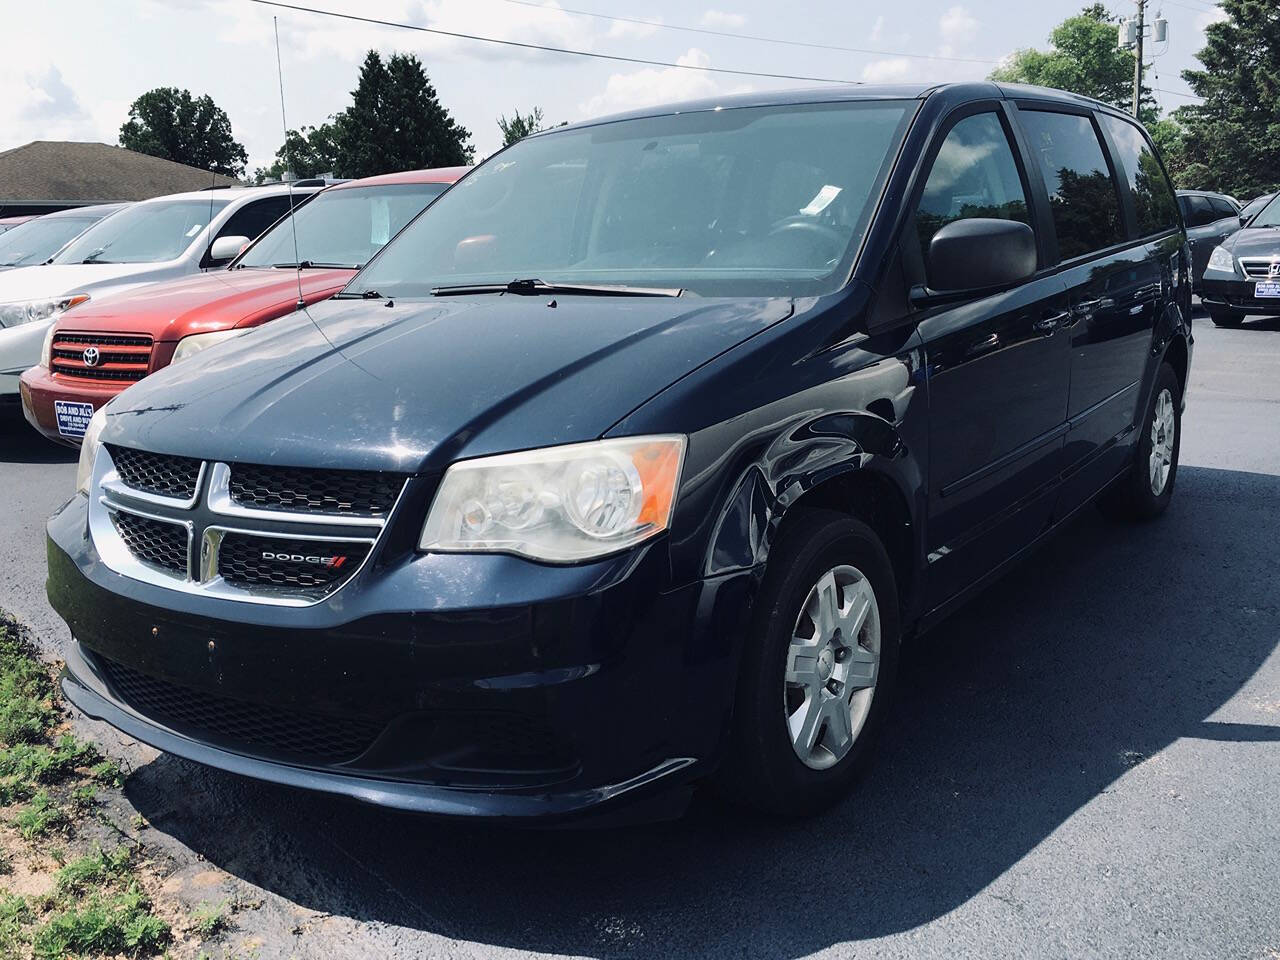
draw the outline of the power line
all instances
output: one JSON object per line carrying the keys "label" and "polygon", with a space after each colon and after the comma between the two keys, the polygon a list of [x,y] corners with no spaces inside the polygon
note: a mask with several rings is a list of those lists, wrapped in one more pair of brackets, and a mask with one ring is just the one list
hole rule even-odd
{"label": "power line", "polygon": [[1166,90],[1155,86],[1153,89],[1160,93],[1189,99],[1199,100],[1203,101],[1205,98],[1199,96],[1194,94],[1176,91]]}
{"label": "power line", "polygon": [[614,55],[489,37],[326,10],[271,0],[251,0],[261,5],[366,23],[518,48],[635,64],[731,75],[839,84],[852,84],[856,81],[819,77],[730,69]]}
{"label": "power line", "polygon": [[501,0],[507,3],[549,12],[560,13],[589,17],[612,22],[625,23],[711,36],[754,41],[797,47],[882,56],[890,56],[963,63],[998,64],[1000,60],[944,56],[870,49],[794,40],[684,25],[671,24],[653,20],[623,16],[602,14],[597,12],[546,5],[536,0]]}

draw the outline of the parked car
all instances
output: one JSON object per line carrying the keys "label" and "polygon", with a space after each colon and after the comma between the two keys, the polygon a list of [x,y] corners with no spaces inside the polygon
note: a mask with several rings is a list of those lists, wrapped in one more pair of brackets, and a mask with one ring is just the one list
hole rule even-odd
{"label": "parked car", "polygon": [[1229,236],[1241,229],[1240,209],[1226,196],[1202,191],[1184,191],[1177,191],[1178,203],[1184,220],[1193,261],[1193,291],[1197,293],[1211,252]]}
{"label": "parked car", "polygon": [[49,521],[49,599],[73,632],[62,689],[79,709],[163,750],[238,773],[416,811],[520,820],[601,814],[632,801],[648,816],[711,777],[733,798],[786,814],[813,811],[841,796],[866,764],[889,715],[900,641],[927,629],[1098,496],[1112,516],[1153,518],[1169,505],[1177,472],[1181,410],[1192,350],[1189,261],[1174,194],[1148,136],[1127,115],[1098,102],[1051,90],[980,83],[763,92],[642,111],[531,135],[486,161],[412,222],[335,297],[155,373],[95,413],[82,447],[76,495]]}
{"label": "parked car", "polygon": [[1211,252],[1202,284],[1201,301],[1217,327],[1238,327],[1248,315],[1280,316],[1280,202],[1274,196],[1272,201],[1251,219],[1247,227],[1231,235]]}
{"label": "parked car", "polygon": [[145,200],[94,225],[61,250],[49,265],[24,267],[0,273],[0,405],[18,404],[19,375],[39,361],[43,341],[50,324],[66,311],[106,294],[226,266],[249,242],[288,211],[291,195],[295,203],[308,199],[319,187],[299,185],[205,190]]}
{"label": "parked car", "polygon": [[295,311],[300,300],[309,305],[337,293],[364,263],[400,229],[466,171],[466,167],[406,172],[343,183],[329,188],[298,211],[295,219],[283,218],[238,257],[227,270],[200,274],[96,299],[54,322],[46,335],[39,363],[21,376],[20,389],[24,413],[31,425],[51,439],[77,445],[93,412],[130,385],[157,370],[262,323]]}
{"label": "parked car", "polygon": [[1240,214],[1240,218],[1242,225],[1248,225],[1248,222],[1268,204],[1276,195],[1275,193],[1270,193],[1258,197],[1250,201],[1242,207]]}
{"label": "parked car", "polygon": [[0,237],[0,271],[46,263],[67,244],[90,227],[112,214],[129,205],[124,203],[113,203],[73,208],[32,219]]}
{"label": "parked car", "polygon": [[0,218],[0,235],[24,223],[36,218],[37,215],[20,215],[10,217]]}

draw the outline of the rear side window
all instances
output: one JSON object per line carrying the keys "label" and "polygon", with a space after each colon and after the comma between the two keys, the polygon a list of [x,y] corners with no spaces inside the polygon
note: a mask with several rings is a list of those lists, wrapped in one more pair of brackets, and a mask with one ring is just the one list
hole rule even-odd
{"label": "rear side window", "polygon": [[1114,116],[1100,115],[1099,119],[1105,126],[1115,145],[1123,176],[1127,177],[1134,203],[1139,236],[1146,236],[1178,227],[1177,203],[1173,189],[1164,173],[1150,144],[1140,129],[1133,124]]}
{"label": "rear side window", "polygon": [[1231,218],[1238,216],[1236,209],[1227,200],[1218,198],[1209,198],[1210,206],[1214,214],[1216,220]]}
{"label": "rear side window", "polygon": [[1184,197],[1184,215],[1188,227],[1198,227],[1207,225],[1214,222],[1217,218],[1207,198],[1193,195]]}
{"label": "rear side window", "polygon": [[1040,166],[1048,194],[1062,261],[1077,258],[1121,242],[1124,238],[1118,192],[1111,176],[1101,144],[1090,118],[1078,115],[1026,110],[1021,115],[1032,152]]}
{"label": "rear side window", "polygon": [[917,230],[924,254],[937,230],[956,220],[968,218],[1004,219],[1031,224],[1023,185],[1004,129],[995,113],[979,113],[961,120],[948,133],[930,171],[916,215]]}
{"label": "rear side window", "polygon": [[234,213],[219,231],[217,236],[246,236],[252,241],[290,209],[288,194],[250,202]]}

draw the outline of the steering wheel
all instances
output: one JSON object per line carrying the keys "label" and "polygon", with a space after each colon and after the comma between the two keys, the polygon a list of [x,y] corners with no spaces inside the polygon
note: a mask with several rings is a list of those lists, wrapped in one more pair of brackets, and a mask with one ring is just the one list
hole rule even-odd
{"label": "steering wheel", "polygon": [[769,229],[769,235],[772,236],[788,232],[794,232],[818,239],[837,248],[843,248],[848,241],[848,237],[842,232],[831,226],[804,215],[793,215],[775,222]]}

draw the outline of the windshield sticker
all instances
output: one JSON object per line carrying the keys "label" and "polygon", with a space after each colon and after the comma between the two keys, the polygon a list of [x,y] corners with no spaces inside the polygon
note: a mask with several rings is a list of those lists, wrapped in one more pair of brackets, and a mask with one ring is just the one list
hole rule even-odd
{"label": "windshield sticker", "polygon": [[810,203],[800,210],[800,214],[806,216],[815,216],[819,214],[829,206],[841,192],[842,188],[831,185],[824,185]]}

